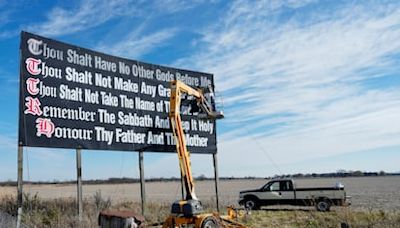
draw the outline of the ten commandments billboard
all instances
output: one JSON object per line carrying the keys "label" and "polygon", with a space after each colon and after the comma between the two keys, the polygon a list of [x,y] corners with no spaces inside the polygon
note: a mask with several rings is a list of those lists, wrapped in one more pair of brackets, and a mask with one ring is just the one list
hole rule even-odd
{"label": "ten commandments billboard", "polygon": [[[140,62],[108,55],[46,38],[22,31],[20,49],[20,102],[19,125],[19,142],[21,146],[63,148],[75,148],[105,150],[171,152],[175,151],[175,142],[168,117],[170,88],[168,83],[172,80],[180,80],[190,86],[200,88],[214,87],[213,75]],[[192,113],[189,102],[182,102],[182,119],[189,151],[196,153],[216,153],[216,129],[215,120],[203,120],[196,117],[197,113]]]}

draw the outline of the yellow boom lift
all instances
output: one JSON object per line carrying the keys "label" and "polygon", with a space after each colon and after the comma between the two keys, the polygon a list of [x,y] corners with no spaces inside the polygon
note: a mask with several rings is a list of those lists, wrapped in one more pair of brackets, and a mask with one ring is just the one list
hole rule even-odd
{"label": "yellow boom lift", "polygon": [[181,99],[181,95],[184,94],[195,97],[198,105],[206,116],[210,119],[218,119],[223,118],[222,112],[217,112],[213,109],[213,105],[205,98],[202,89],[195,89],[175,79],[171,84],[170,108],[169,115],[171,122],[173,132],[176,142],[176,146],[179,162],[184,184],[186,195],[185,199],[180,200],[173,203],[171,209],[171,215],[167,218],[163,224],[163,228],[175,228],[190,225],[191,227],[200,228],[227,227],[231,228],[236,227],[245,227],[245,226],[233,220],[238,216],[236,212],[232,207],[228,207],[228,215],[222,216],[215,212],[213,213],[204,213],[202,205],[195,193],[195,187],[191,169],[190,159],[186,144],[185,136],[180,115]]}

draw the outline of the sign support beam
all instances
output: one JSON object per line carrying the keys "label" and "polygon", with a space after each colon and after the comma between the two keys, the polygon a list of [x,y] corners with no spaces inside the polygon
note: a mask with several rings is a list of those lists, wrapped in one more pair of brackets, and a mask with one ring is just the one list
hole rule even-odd
{"label": "sign support beam", "polygon": [[23,146],[19,145],[18,148],[18,166],[17,170],[18,174],[17,187],[17,209],[18,207],[17,216],[17,228],[20,228],[22,212],[23,200]]}
{"label": "sign support beam", "polygon": [[82,190],[82,176],[81,157],[81,149],[77,148],[79,149],[76,149],[76,159],[77,177],[77,201],[78,217],[80,223],[82,220],[83,207]]}
{"label": "sign support beam", "polygon": [[140,180],[141,198],[142,215],[144,216],[145,214],[146,199],[145,188],[145,183],[144,170],[144,166],[143,162],[144,158],[143,151],[139,151],[139,162]]}
{"label": "sign support beam", "polygon": [[215,183],[216,202],[217,211],[220,212],[219,201],[219,193],[218,189],[219,187],[219,183],[218,168],[217,155],[215,152],[213,155],[214,177],[215,181]]}

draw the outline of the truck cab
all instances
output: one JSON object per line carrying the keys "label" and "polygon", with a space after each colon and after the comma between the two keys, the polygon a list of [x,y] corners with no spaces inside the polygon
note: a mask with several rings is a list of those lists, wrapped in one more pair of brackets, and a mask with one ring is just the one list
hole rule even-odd
{"label": "truck cab", "polygon": [[260,195],[265,199],[269,199],[267,203],[271,205],[278,204],[283,204],[288,203],[287,200],[293,200],[295,197],[294,185],[293,181],[289,180],[275,180],[277,181],[272,181],[263,186]]}
{"label": "truck cab", "polygon": [[259,189],[240,191],[240,199],[239,203],[250,209],[259,209],[260,206],[267,205],[272,205],[288,203],[287,201],[291,201],[295,198],[294,185],[292,180],[275,180],[268,182],[263,186]]}

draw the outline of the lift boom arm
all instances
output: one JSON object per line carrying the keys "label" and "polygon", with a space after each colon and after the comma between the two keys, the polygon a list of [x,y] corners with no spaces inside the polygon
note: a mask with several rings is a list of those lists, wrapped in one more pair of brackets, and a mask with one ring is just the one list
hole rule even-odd
{"label": "lift boom arm", "polygon": [[194,199],[197,200],[197,198],[195,194],[193,176],[192,176],[190,160],[188,151],[186,145],[186,141],[183,129],[180,115],[181,99],[181,94],[184,93],[195,97],[198,105],[209,118],[223,118],[222,114],[217,113],[213,111],[213,108],[210,104],[205,98],[202,91],[199,89],[195,89],[189,86],[178,80],[173,80],[175,81],[171,81],[171,89],[170,104],[169,119],[170,117],[173,132],[176,142],[176,147],[178,155],[180,167],[184,182],[186,193],[186,200]]}
{"label": "lift boom arm", "polygon": [[[193,176],[192,175],[189,153],[187,149],[185,137],[180,116],[181,96],[184,93],[195,97],[198,105],[204,113],[208,119],[218,119],[223,118],[222,112],[216,112],[212,104],[204,96],[202,90],[193,88],[177,80],[171,81],[171,82],[170,108],[169,115],[173,132],[176,142],[176,147],[178,155],[181,172],[184,182],[186,193],[185,199],[174,203],[171,209],[171,215],[167,218],[163,224],[163,228],[184,227],[191,225],[196,228],[213,227],[236,228],[245,228],[245,226],[233,220],[237,217],[237,212],[231,207],[228,208],[228,216],[220,216],[219,213],[204,213],[202,206],[195,193]],[[198,116],[200,118],[200,112]]]}

